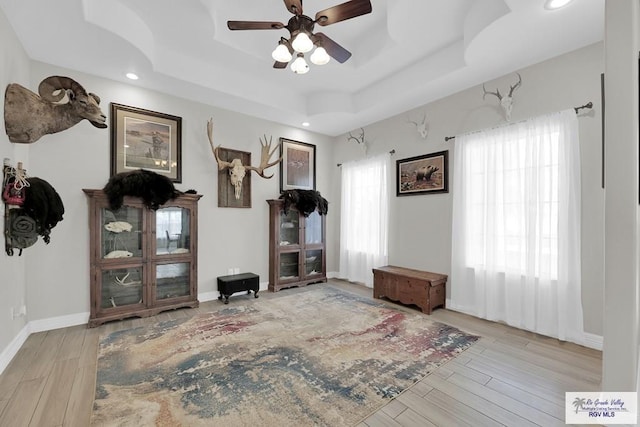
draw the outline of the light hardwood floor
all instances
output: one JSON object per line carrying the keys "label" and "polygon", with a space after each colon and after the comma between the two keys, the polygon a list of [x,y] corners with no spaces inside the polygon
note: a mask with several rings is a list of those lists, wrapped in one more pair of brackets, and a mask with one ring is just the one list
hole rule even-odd
{"label": "light hardwood floor", "polygon": [[[413,426],[549,426],[564,425],[564,392],[569,391],[597,391],[601,380],[601,352],[439,308],[431,314],[432,319],[482,337],[479,341],[457,358],[442,366],[360,423],[356,427]],[[94,393],[98,342],[101,335],[118,330],[219,309],[224,305],[217,300],[203,303],[196,309],[184,309],[162,313],[154,317],[113,322],[91,329],[79,326],[31,334],[0,378],[0,427],[88,426]],[[372,289],[331,279],[329,285],[372,298]],[[306,291],[311,287],[287,289],[277,293],[261,292],[260,297],[264,299]],[[237,294],[229,301],[234,302],[251,296]],[[405,310],[417,311],[416,308],[393,305]]]}

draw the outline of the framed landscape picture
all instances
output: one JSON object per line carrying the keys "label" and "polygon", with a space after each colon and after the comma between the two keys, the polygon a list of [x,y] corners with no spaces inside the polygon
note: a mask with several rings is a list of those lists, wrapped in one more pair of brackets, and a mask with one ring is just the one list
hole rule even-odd
{"label": "framed landscape picture", "polygon": [[111,107],[111,175],[132,170],[143,169],[165,175],[175,183],[181,183],[181,117],[171,115],[118,104],[112,102]]}
{"label": "framed landscape picture", "polygon": [[397,177],[397,196],[415,195],[437,193],[444,193],[448,192],[448,150],[399,160],[396,161]]}
{"label": "framed landscape picture", "polygon": [[316,167],[315,150],[315,145],[300,142],[284,138],[280,138],[280,153],[282,157],[282,161],[280,165],[280,192],[293,189],[316,190],[315,180],[316,176],[315,171]]}

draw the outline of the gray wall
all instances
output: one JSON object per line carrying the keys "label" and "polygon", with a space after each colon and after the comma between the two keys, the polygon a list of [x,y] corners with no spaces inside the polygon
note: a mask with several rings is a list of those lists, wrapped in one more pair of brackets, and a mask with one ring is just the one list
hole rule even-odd
{"label": "gray wall", "polygon": [[[595,105],[591,111],[582,111],[579,118],[582,171],[582,292],[585,332],[602,335],[603,309],[602,305],[604,268],[604,191],[601,187],[601,101],[600,76],[603,71],[603,44],[599,43],[520,70],[523,84],[514,94],[512,121],[583,105],[591,100]],[[365,135],[369,145],[369,155],[395,149],[393,161],[448,149],[450,166],[455,153],[455,142],[444,142],[445,137],[498,125],[505,123],[495,97],[489,96],[483,101],[482,86],[475,86],[425,106],[365,127]],[[395,197],[395,163],[393,166],[389,260],[391,264],[449,274],[451,259],[451,223],[452,193]],[[365,156],[364,150],[345,136],[336,140],[335,161],[339,163]],[[518,80],[515,73],[486,83],[486,89],[494,91],[498,87],[503,94]],[[430,130],[425,141],[408,121],[421,121],[425,111]],[[339,189],[339,178],[333,188]],[[449,174],[451,188],[452,173],[450,169]]]}
{"label": "gray wall", "polygon": [[[251,152],[253,164],[259,163],[261,146],[259,140],[265,134],[274,138],[285,137],[317,145],[317,188],[330,202],[333,198],[329,191],[330,177],[325,173],[333,156],[332,139],[321,135],[303,131],[130,85],[34,62],[31,68],[31,83],[34,88],[46,76],[57,74],[70,76],[101,97],[103,111],[108,115],[110,102],[138,107],[182,117],[182,184],[176,185],[180,190],[195,189],[203,196],[199,203],[199,219],[198,290],[201,295],[217,291],[216,277],[228,274],[228,268],[237,267],[243,272],[253,272],[259,275],[263,284],[268,281],[268,206],[265,200],[279,197],[279,165],[267,171],[276,174],[269,180],[252,174],[252,209],[217,208],[217,167],[206,134],[206,123],[209,117],[214,117],[214,142],[228,148]],[[40,245],[29,249],[28,262],[35,267],[27,269],[28,297],[32,319],[44,319],[89,311],[89,252],[88,205],[82,188],[103,188],[109,177],[110,153],[110,129],[96,129],[85,121],[66,131],[44,137],[30,147],[30,173],[48,180],[61,195],[66,209],[64,220],[53,229],[50,246]],[[328,240],[332,246],[336,241],[333,222],[336,215],[328,216]],[[330,250],[327,262],[329,272],[336,268],[335,250]],[[59,270],[60,265],[69,266]]]}
{"label": "gray wall", "polygon": [[605,229],[606,233],[605,262],[605,274],[603,372],[602,389],[606,391],[638,391],[640,307],[640,295],[638,283],[639,266],[638,207],[638,113],[638,58],[640,22],[640,3],[636,0],[622,1],[607,1],[605,11],[606,79],[605,83],[607,98],[605,123],[606,133],[606,178],[607,188]]}
{"label": "gray wall", "polygon": [[[0,255],[0,354],[18,335],[26,323],[26,316],[14,320],[10,315],[10,309],[19,307],[27,302],[27,289],[25,273],[26,257],[7,256],[4,251],[4,238],[2,238],[2,255]],[[6,19],[4,13],[0,10],[0,73],[0,85],[3,95],[6,85],[13,82],[28,85],[29,81],[29,60]],[[16,166],[16,159],[23,160],[28,167],[28,147],[9,143],[3,125],[0,134],[0,159],[10,158],[13,165]],[[2,214],[0,220],[0,228],[4,231],[4,204],[1,204]],[[0,117],[4,118],[4,99],[0,104]],[[3,368],[3,362],[0,357],[0,373]]]}

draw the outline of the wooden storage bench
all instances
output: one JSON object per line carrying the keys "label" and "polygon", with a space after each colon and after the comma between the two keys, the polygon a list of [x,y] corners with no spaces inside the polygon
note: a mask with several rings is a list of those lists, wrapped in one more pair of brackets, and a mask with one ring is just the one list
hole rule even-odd
{"label": "wooden storage bench", "polygon": [[374,290],[373,294],[374,298],[378,298],[385,297],[391,300],[400,302],[404,304],[413,304],[421,308],[422,312],[430,315],[433,309],[440,306],[445,307],[447,275],[417,270],[394,266],[385,266],[373,269],[374,279]]}

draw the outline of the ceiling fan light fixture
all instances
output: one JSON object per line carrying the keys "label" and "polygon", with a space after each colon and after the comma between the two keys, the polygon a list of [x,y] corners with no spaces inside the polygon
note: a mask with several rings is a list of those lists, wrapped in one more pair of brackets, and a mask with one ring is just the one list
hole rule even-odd
{"label": "ceiling fan light fixture", "polygon": [[574,0],[546,0],[544,7],[548,10],[555,10],[563,7],[570,3],[570,2]]}
{"label": "ceiling fan light fixture", "polygon": [[309,66],[305,60],[303,54],[300,53],[296,59],[296,60],[292,62],[291,66],[290,66],[292,71],[297,74],[304,74],[308,72],[309,70]]}
{"label": "ceiling fan light fixture", "polygon": [[272,53],[272,58],[276,61],[280,62],[287,63],[292,60],[292,56],[287,47],[283,44],[279,44]]}
{"label": "ceiling fan light fixture", "polygon": [[301,31],[295,38],[292,43],[293,49],[299,52],[306,53],[312,50],[314,46],[313,42],[310,38],[305,32]]}
{"label": "ceiling fan light fixture", "polygon": [[310,57],[310,60],[313,64],[318,65],[323,65],[327,64],[330,60],[330,57],[326,51],[322,46],[320,46],[316,48],[316,49]]}

